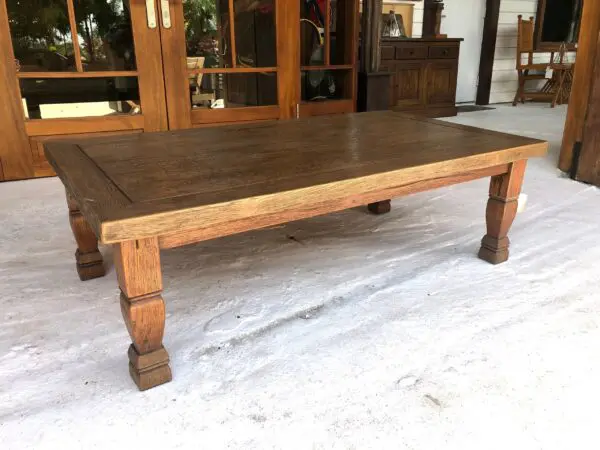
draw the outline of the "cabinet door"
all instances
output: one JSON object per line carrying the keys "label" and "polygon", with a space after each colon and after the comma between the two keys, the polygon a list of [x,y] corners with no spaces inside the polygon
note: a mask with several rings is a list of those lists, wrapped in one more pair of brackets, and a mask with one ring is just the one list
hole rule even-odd
{"label": "cabinet door", "polygon": [[455,104],[457,77],[457,65],[456,61],[434,61],[427,64],[426,75],[426,101],[429,106],[446,106]]}
{"label": "cabinet door", "polygon": [[393,104],[390,106],[399,108],[408,107],[412,108],[421,106],[425,106],[425,63],[420,61],[414,62],[399,62],[395,63],[392,85],[393,91]]}

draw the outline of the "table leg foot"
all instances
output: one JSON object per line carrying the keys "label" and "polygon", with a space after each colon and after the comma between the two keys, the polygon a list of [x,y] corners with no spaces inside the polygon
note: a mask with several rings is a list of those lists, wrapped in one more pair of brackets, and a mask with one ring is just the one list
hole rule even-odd
{"label": "table leg foot", "polygon": [[143,391],[171,381],[172,375],[169,365],[169,356],[166,350],[162,347],[158,350],[148,353],[144,355],[140,355],[133,344],[129,348],[128,352],[129,360],[129,371],[132,378],[140,391]]}
{"label": "table leg foot", "polygon": [[77,244],[77,249],[75,253],[76,263],[76,268],[80,279],[84,281],[104,276],[105,272],[102,256],[98,248],[98,242],[94,232],[82,214],[76,202],[71,196],[67,194],[67,201],[69,209],[69,220],[71,228]]}
{"label": "table leg foot", "polygon": [[390,212],[391,208],[391,200],[383,200],[385,201],[381,201],[368,204],[368,210],[373,214],[384,214]]}
{"label": "table leg foot", "polygon": [[165,303],[162,297],[162,277],[160,267],[160,253],[157,238],[150,238],[123,242],[115,244],[115,266],[121,294],[120,299],[122,315],[132,341],[128,352],[129,360],[129,370],[132,378],[140,390],[145,390],[171,381],[172,377],[169,365],[169,356],[162,343],[166,318]]}
{"label": "table leg foot", "polygon": [[508,232],[516,215],[518,204],[518,197],[520,192],[525,169],[526,161],[522,160],[511,164],[508,172],[491,178],[489,197],[486,210],[486,216],[487,234],[483,237],[478,255],[481,259],[493,264],[500,264],[508,260],[510,242],[508,236]]}

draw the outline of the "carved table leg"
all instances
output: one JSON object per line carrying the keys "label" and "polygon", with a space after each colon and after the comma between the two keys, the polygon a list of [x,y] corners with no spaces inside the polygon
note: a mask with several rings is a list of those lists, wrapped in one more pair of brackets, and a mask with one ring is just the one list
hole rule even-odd
{"label": "carved table leg", "polygon": [[507,261],[509,254],[509,240],[507,236],[510,227],[516,215],[519,195],[526,165],[526,159],[511,164],[508,173],[491,177],[489,196],[486,212],[487,233],[482,240],[482,245],[478,256],[482,259],[493,264],[497,264]]}
{"label": "carved table leg", "polygon": [[102,256],[97,246],[98,242],[94,232],[81,213],[77,204],[71,196],[67,193],[67,201],[69,209],[69,215],[70,225],[77,244],[77,249],[75,254],[76,260],[76,266],[79,277],[83,281],[104,276],[105,272]]}
{"label": "carved table leg", "polygon": [[391,208],[391,200],[383,200],[385,201],[381,201],[368,204],[368,210],[373,214],[384,214],[390,212]]}
{"label": "carved table leg", "polygon": [[155,237],[133,241],[128,241],[115,244],[115,264],[118,281],[121,291],[120,298],[121,308],[124,320],[133,343],[128,350],[130,374],[139,389],[144,390],[171,381],[172,377],[169,365],[169,356],[162,343],[165,321],[165,304],[161,295],[162,289],[162,281],[158,241]]}

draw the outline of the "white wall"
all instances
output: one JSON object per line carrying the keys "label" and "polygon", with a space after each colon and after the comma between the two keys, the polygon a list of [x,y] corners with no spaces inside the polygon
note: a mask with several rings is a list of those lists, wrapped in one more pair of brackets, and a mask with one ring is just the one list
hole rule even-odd
{"label": "white wall", "polygon": [[456,97],[456,103],[474,102],[476,98],[480,57],[483,33],[484,18],[486,9],[486,0],[449,0],[444,3],[443,16],[441,26],[441,33],[446,35],[450,38],[463,38],[460,47],[460,51]]}

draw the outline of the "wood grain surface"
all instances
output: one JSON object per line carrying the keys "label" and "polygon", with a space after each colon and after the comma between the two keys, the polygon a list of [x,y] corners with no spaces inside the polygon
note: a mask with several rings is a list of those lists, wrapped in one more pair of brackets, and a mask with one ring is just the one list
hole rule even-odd
{"label": "wood grain surface", "polygon": [[416,118],[388,111],[312,118],[294,121],[141,134],[63,143],[50,142],[45,145],[47,157],[101,241],[107,243],[191,232],[263,216],[306,211],[313,215],[326,213],[317,207],[331,201],[351,205],[353,201],[375,202],[391,198],[390,191],[409,194],[411,185],[420,184],[436,187],[455,182],[457,178],[473,179],[467,174],[546,154],[548,144],[538,140],[436,121]]}

